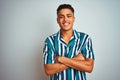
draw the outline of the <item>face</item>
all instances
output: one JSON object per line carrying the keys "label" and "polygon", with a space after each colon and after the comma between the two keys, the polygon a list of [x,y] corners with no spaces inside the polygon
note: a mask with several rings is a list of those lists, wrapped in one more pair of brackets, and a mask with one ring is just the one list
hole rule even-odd
{"label": "face", "polygon": [[64,31],[68,31],[73,29],[73,25],[75,17],[74,16],[73,12],[69,9],[62,9],[58,12],[57,17],[57,21],[59,25],[61,30]]}

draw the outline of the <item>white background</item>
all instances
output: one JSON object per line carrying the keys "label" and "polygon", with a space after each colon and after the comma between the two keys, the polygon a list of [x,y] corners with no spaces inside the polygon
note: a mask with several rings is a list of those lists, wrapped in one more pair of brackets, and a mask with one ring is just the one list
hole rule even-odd
{"label": "white background", "polygon": [[95,64],[93,72],[89,74],[87,74],[87,79],[90,80],[116,80],[120,79],[120,75],[119,71],[120,65],[119,59],[120,55],[120,23],[120,0],[66,0],[13,0],[0,0],[0,80],[48,80],[48,77],[46,76],[44,72],[43,61],[43,54],[42,52],[45,38],[50,35],[58,31],[59,27],[56,21],[56,10],[59,4],[63,3],[67,3],[71,4],[74,8],[75,9],[75,13],[76,21],[73,28],[79,31],[84,32],[90,35],[92,39],[93,43],[93,47],[95,55]]}

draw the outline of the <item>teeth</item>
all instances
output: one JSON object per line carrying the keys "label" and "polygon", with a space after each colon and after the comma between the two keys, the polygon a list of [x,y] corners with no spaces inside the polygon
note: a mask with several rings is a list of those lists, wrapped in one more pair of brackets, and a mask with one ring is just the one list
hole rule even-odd
{"label": "teeth", "polygon": [[65,26],[69,25],[69,23],[64,23]]}

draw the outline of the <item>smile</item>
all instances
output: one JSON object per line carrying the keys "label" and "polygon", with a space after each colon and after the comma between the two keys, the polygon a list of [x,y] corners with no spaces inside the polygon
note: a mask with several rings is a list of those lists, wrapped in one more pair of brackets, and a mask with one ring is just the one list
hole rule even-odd
{"label": "smile", "polygon": [[66,22],[62,24],[65,26],[67,26],[71,23]]}

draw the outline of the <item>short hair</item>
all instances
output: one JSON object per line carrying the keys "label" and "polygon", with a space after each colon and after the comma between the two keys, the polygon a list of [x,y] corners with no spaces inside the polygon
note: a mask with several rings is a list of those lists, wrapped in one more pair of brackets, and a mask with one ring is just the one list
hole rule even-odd
{"label": "short hair", "polygon": [[69,4],[62,4],[58,6],[57,11],[57,15],[58,13],[61,9],[70,9],[73,13],[74,15],[74,8]]}

